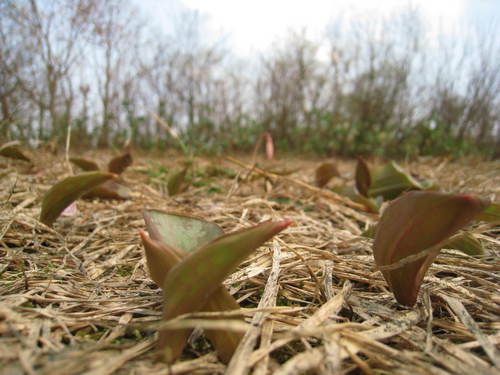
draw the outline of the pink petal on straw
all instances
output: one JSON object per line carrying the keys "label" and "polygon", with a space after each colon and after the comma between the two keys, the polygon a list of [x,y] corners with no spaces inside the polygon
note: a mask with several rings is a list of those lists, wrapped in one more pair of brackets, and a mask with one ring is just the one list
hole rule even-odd
{"label": "pink petal on straw", "polygon": [[61,214],[61,216],[65,216],[69,217],[77,215],[79,212],[79,211],[76,205],[76,202],[74,202],[69,205],[69,206],[65,208]]}

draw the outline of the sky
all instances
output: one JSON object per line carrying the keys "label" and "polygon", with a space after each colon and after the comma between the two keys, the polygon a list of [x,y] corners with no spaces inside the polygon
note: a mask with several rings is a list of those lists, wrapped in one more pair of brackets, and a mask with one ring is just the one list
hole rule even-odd
{"label": "sky", "polygon": [[[328,25],[341,17],[345,20],[375,19],[380,16],[385,17],[395,14],[410,4],[420,11],[426,23],[427,30],[430,35],[468,33],[472,29],[491,33],[490,26],[500,18],[500,0],[377,0],[301,0],[135,0],[137,4],[151,21],[160,27],[168,29],[183,11],[197,11],[206,24],[210,39],[223,38],[233,52],[242,57],[247,57],[270,49],[273,42],[281,39],[292,30],[306,30],[306,35],[314,40],[321,40]],[[496,25],[499,32],[497,21]]]}

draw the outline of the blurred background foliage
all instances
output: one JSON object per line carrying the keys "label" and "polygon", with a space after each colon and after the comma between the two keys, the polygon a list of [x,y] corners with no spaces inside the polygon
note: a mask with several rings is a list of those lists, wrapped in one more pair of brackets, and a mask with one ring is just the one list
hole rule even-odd
{"label": "blurred background foliage", "polygon": [[154,28],[132,2],[119,0],[0,0],[0,136],[3,140],[20,139],[35,145],[51,140],[63,143],[69,128],[72,132],[72,147],[119,147],[130,136],[135,147],[164,149],[177,147],[177,142],[151,117],[151,110],[164,119],[183,141],[199,152],[251,151],[259,135],[266,131],[272,133],[278,151],[321,155],[407,157],[422,155],[463,155],[480,154],[486,157],[500,157],[500,46],[494,35],[447,40],[441,40],[427,32],[418,10],[410,7],[388,19],[363,22],[337,20],[321,42],[309,39],[305,31],[290,32],[286,39],[276,41],[272,49],[250,61],[242,60],[226,48],[223,41],[209,41],[204,36],[204,21],[196,11],[183,14],[169,33]]}

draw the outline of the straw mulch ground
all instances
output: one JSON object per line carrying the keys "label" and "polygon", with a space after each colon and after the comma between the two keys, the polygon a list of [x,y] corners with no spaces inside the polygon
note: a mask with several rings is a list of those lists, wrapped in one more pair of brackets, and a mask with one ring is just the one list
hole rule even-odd
{"label": "straw mulch ground", "polygon": [[[318,161],[282,160],[275,165],[258,164],[265,169],[298,169],[287,178],[263,177],[227,160],[196,159],[195,165],[198,171],[211,164],[227,167],[238,173],[238,177],[196,177],[200,182],[179,196],[167,197],[163,172],[179,166],[179,160],[171,156],[149,158],[142,156],[123,174],[133,191],[132,199],[125,201],[78,201],[79,213],[75,216],[59,218],[51,230],[38,222],[41,197],[55,181],[71,173],[65,157],[37,154],[35,158],[39,174],[25,174],[23,162],[0,160],[3,167],[0,182],[0,374],[201,374],[216,373],[239,374],[495,374],[499,374],[500,251],[499,226],[476,224],[473,229],[486,248],[486,255],[474,258],[452,250],[444,250],[429,270],[415,308],[407,309],[398,305],[374,265],[371,249],[372,240],[360,235],[377,218],[310,187]],[[154,360],[155,330],[146,324],[158,321],[162,304],[161,290],[149,279],[138,234],[145,227],[140,211],[145,207],[172,209],[202,216],[219,224],[228,232],[271,219],[293,218],[295,224],[263,246],[225,282],[240,304],[247,324],[234,325],[231,314],[225,317],[229,328],[246,330],[245,337],[229,366],[221,364],[198,328],[181,358],[171,368]],[[438,184],[446,191],[474,193],[500,201],[499,162],[453,161],[446,159],[426,159],[401,165],[417,175]],[[343,178],[332,179],[329,186],[352,181],[355,161],[338,161]],[[108,159],[107,155],[98,157],[101,163]]]}

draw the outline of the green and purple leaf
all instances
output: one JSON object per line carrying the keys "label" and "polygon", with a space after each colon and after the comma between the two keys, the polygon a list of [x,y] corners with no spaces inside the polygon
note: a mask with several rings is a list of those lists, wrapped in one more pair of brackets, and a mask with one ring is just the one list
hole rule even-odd
{"label": "green and purple leaf", "polygon": [[26,161],[30,163],[32,163],[32,162],[31,158],[26,155],[19,147],[20,144],[19,141],[13,141],[5,143],[1,146],[0,147],[0,155],[9,158]]}
{"label": "green and purple leaf", "polygon": [[358,157],[357,162],[355,174],[355,184],[358,192],[363,196],[368,197],[369,195],[369,189],[371,185],[371,176],[370,171],[366,162],[362,157]]}
{"label": "green and purple leaf", "polygon": [[67,207],[73,202],[87,192],[107,181],[117,177],[116,175],[108,173],[96,172],[88,172],[81,174],[68,177],[58,182],[48,190],[43,199],[40,217],[40,221],[49,226],[51,226],[56,219],[63,211]]}
{"label": "green and purple leaf", "polygon": [[330,178],[341,176],[336,166],[333,162],[326,162],[318,166],[315,172],[315,182],[318,187],[323,187],[332,179]]}
{"label": "green and purple leaf", "polygon": [[110,173],[121,174],[133,163],[133,159],[130,153],[131,152],[125,152],[125,153],[114,158],[108,163],[108,170]]}
{"label": "green and purple leaf", "polygon": [[392,202],[384,212],[378,224],[373,247],[374,256],[377,266],[381,269],[384,276],[399,303],[409,306],[415,305],[418,292],[426,272],[447,239],[472,220],[488,206],[489,202],[471,195],[458,195],[435,192],[411,192],[400,197]]}
{"label": "green and purple leaf", "polygon": [[93,161],[88,159],[80,158],[71,158],[68,160],[80,168],[85,171],[97,171],[99,170],[99,166]]}
{"label": "green and purple leaf", "polygon": [[[217,225],[192,216],[186,216],[179,213],[150,209],[143,212],[147,229],[151,238],[141,232],[141,237],[145,248],[148,267],[153,281],[163,288],[165,278],[173,266],[194,251],[223,235],[222,229]],[[212,342],[223,362],[228,363],[237,347],[242,337],[241,333],[221,330],[206,330],[206,336]],[[238,302],[228,293],[225,287],[219,284],[218,287],[201,310],[212,312],[234,310],[239,308]],[[179,347],[175,350],[181,350],[187,342],[178,341]]]}
{"label": "green and purple leaf", "polygon": [[374,172],[372,178],[370,187],[368,191],[369,195],[373,197],[381,196],[386,200],[393,200],[404,192],[414,190],[426,190],[432,188],[432,185],[428,183],[419,181],[403,170],[398,164],[393,161],[391,161]]}
{"label": "green and purple leaf", "polygon": [[[187,255],[181,251],[170,247],[161,241],[154,240],[141,230],[140,234],[145,250],[147,263],[151,278],[158,285],[163,288],[168,272]],[[224,363],[228,363],[237,347],[242,337],[242,333],[220,330],[206,330],[205,334],[215,347],[219,356]],[[236,310],[239,306],[235,299],[229,293],[224,286],[220,285],[210,297],[207,303],[203,306],[202,311],[213,312]],[[179,348],[175,350],[182,350],[186,342],[178,342]]]}
{"label": "green and purple leaf", "polygon": [[[276,222],[266,222],[251,228],[222,236],[206,245],[192,254],[172,269],[165,280],[164,293],[166,302],[164,306],[163,320],[170,320],[184,313],[200,310],[209,301],[211,296],[227,276],[234,271],[241,262],[261,245],[275,235],[286,228],[291,224],[290,220]],[[177,330],[175,331],[160,331],[158,346],[162,360],[171,364],[180,354],[189,334],[189,330]]]}
{"label": "green and purple leaf", "polygon": [[167,185],[169,196],[172,196],[183,192],[187,189],[188,185],[186,182],[186,177],[189,167],[187,166],[182,169],[182,170],[175,173],[169,178]]}

